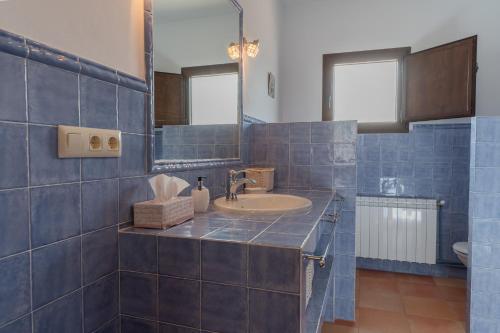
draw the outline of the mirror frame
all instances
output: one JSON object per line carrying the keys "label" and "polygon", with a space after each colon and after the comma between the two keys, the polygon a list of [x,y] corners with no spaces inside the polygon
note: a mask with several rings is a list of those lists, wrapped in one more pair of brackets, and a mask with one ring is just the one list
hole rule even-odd
{"label": "mirror frame", "polygon": [[243,9],[237,0],[228,0],[235,8],[239,15],[239,42],[240,50],[238,86],[238,109],[239,141],[239,158],[200,160],[194,160],[187,162],[159,162],[155,160],[155,140],[154,91],[154,70],[153,19],[152,0],[144,0],[144,33],[145,55],[146,81],[148,91],[146,95],[145,108],[147,119],[147,161],[149,173],[158,173],[209,168],[223,167],[242,164],[241,154],[243,121],[243,21]]}

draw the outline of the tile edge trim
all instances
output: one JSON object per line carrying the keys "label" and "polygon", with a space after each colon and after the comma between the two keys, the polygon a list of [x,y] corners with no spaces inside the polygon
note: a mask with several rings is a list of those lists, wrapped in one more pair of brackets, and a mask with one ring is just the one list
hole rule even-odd
{"label": "tile edge trim", "polygon": [[97,79],[142,92],[147,92],[148,88],[145,80],[139,78],[129,74],[124,73],[112,68],[87,59],[81,58],[77,56],[48,46],[26,38],[22,36],[0,29],[0,52],[9,54],[31,60],[79,74],[86,75]]}

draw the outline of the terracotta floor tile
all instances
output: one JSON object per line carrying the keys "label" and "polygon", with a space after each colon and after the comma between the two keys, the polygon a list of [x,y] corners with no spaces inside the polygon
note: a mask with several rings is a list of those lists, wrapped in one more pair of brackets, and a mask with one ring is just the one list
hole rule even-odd
{"label": "terracotta floor tile", "polygon": [[324,322],[322,326],[322,328],[321,332],[324,333],[333,333],[334,331],[334,327],[333,323],[329,322]]}
{"label": "terracotta floor tile", "polygon": [[400,294],[395,294],[389,293],[387,294],[379,293],[375,291],[371,291],[363,290],[359,295],[359,300],[358,307],[363,308],[377,309],[382,310],[401,313],[404,313],[404,308]]}
{"label": "terracotta floor tile", "polygon": [[443,286],[437,286],[441,298],[446,300],[449,301],[457,302],[461,302],[465,303],[466,301],[467,293],[466,289],[462,288]]}
{"label": "terracotta floor tile", "polygon": [[357,321],[357,325],[359,328],[359,333],[410,333],[409,323],[404,314],[379,310],[359,308],[359,317]]}
{"label": "terracotta floor tile", "polygon": [[440,291],[437,286],[428,284],[416,283],[412,283],[408,282],[398,281],[398,288],[402,296],[412,296],[432,298],[440,298],[442,294],[441,295]]}
{"label": "terracotta floor tile", "polygon": [[340,325],[332,325],[331,327],[327,327],[323,326],[323,328],[322,333],[359,333],[359,329],[356,327],[348,327]]}
{"label": "terracotta floor tile", "polygon": [[342,321],[336,321],[335,323],[331,323],[327,322],[323,325],[322,332],[323,333],[358,333],[358,328],[352,323],[350,323]]}
{"label": "terracotta floor tile", "polygon": [[340,321],[324,324],[322,333],[461,333],[465,333],[466,309],[466,281],[459,279],[440,278],[366,270],[357,270],[356,293],[356,323]]}
{"label": "terracotta floor tile", "polygon": [[396,281],[393,279],[385,279],[365,277],[359,277],[360,283],[359,292],[362,293],[365,291],[386,294],[399,294],[399,292]]}
{"label": "terracotta floor tile", "polygon": [[403,300],[405,311],[407,315],[414,315],[424,317],[441,319],[454,320],[459,320],[459,316],[448,304],[445,300],[408,296],[403,296]]}
{"label": "terracotta floor tile", "polygon": [[397,280],[405,282],[415,283],[431,285],[435,285],[435,283],[433,277],[427,276],[423,276],[407,274],[397,274],[395,277]]}
{"label": "terracotta floor tile", "polygon": [[466,333],[463,323],[456,321],[452,321],[440,319],[427,318],[415,316],[409,316],[408,319],[411,331],[411,333],[437,333],[435,332],[444,333]]}
{"label": "terracotta floor tile", "polygon": [[449,278],[444,278],[434,277],[435,284],[439,286],[446,286],[451,287],[462,288],[466,289],[467,280],[463,279]]}
{"label": "terracotta floor tile", "polygon": [[456,315],[457,316],[457,320],[464,322],[466,321],[466,302],[447,302],[449,307]]}
{"label": "terracotta floor tile", "polygon": [[357,324],[353,321],[337,320],[333,323],[336,325],[346,326],[349,327],[355,327],[356,325]]}

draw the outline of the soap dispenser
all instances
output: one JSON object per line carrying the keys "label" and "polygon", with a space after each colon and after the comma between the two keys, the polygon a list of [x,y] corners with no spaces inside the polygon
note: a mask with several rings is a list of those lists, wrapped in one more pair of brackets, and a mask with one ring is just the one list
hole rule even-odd
{"label": "soap dispenser", "polygon": [[205,177],[198,177],[198,183],[196,188],[192,189],[191,193],[192,195],[194,207],[194,212],[199,213],[206,212],[208,208],[209,204],[210,198],[209,190],[203,185],[203,180],[207,178]]}

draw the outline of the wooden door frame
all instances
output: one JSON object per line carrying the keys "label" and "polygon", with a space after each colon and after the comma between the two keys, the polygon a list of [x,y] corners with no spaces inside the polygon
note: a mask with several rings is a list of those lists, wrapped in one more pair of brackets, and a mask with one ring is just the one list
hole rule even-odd
{"label": "wooden door frame", "polygon": [[[180,104],[181,110],[185,115],[184,119],[187,121],[189,120],[186,114],[186,111],[184,103],[185,103],[184,88],[184,84],[182,74],[173,73],[167,72],[163,72],[155,71],[154,74],[154,80],[157,80],[158,77],[166,76],[177,77],[181,79],[181,87],[180,89],[181,93],[180,100]],[[155,117],[155,128],[160,128],[164,125],[168,125],[170,124],[166,124],[158,123],[156,116],[156,103],[155,105],[154,113]],[[157,86],[156,84],[154,85],[155,91],[155,96],[156,94],[156,90]],[[182,125],[184,124],[180,124],[178,125]]]}

